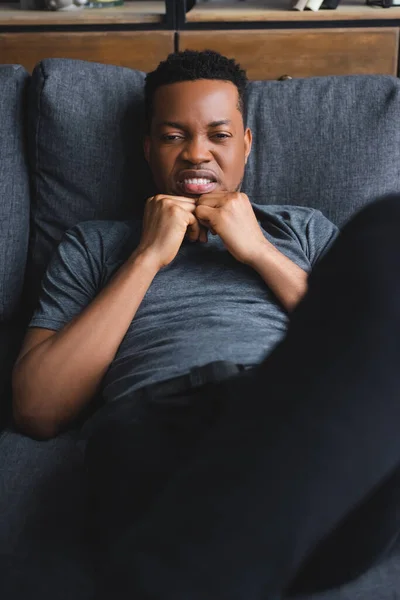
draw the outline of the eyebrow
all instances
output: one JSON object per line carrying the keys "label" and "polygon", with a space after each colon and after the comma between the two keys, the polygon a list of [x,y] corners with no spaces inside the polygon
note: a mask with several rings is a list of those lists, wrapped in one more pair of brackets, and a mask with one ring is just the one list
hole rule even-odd
{"label": "eyebrow", "polygon": [[227,119],[223,120],[216,121],[209,123],[209,127],[216,127],[224,125],[228,125],[231,124],[231,120]]}
{"label": "eyebrow", "polygon": [[[184,130],[185,126],[181,123],[173,121],[164,121],[157,124],[158,127],[167,126]],[[208,125],[208,127],[214,128],[219,126],[231,124],[231,120],[227,119],[223,120],[221,120],[210,122]]]}

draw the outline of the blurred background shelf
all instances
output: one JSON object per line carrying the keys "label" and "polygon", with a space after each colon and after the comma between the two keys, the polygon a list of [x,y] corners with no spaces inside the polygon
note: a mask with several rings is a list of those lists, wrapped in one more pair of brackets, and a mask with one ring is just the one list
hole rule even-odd
{"label": "blurred background shelf", "polygon": [[148,0],[140,1],[128,1],[122,6],[106,8],[85,8],[81,10],[71,11],[20,10],[15,3],[0,3],[0,25],[16,26],[31,25],[77,25],[82,24],[86,25],[107,24],[158,24],[162,22],[165,15],[165,1]]}
{"label": "blurred background shelf", "polygon": [[253,22],[274,21],[297,22],[307,21],[314,22],[330,20],[331,21],[349,21],[381,19],[400,19],[400,7],[393,7],[389,9],[367,6],[364,0],[342,0],[337,9],[333,10],[320,10],[316,12],[308,10],[301,11],[289,10],[290,0],[214,0],[210,1],[198,0],[193,7],[186,14],[186,23],[229,22]]}
{"label": "blurred background shelf", "polygon": [[357,21],[367,19],[400,19],[400,7],[393,7],[389,9],[373,6],[367,6],[364,0],[342,0],[336,10],[320,10],[316,12],[308,10],[299,11],[295,10],[289,10],[290,0],[250,0],[246,1],[218,0],[206,1],[198,0],[193,8],[187,12],[186,19],[187,23],[228,22],[239,21],[243,22],[254,21],[285,21],[289,22],[308,21]]}
{"label": "blurred background shelf", "polygon": [[196,50],[213,49],[237,60],[247,71],[250,79],[279,79],[286,74],[292,78],[337,75],[375,74],[399,76],[400,23],[400,7],[386,9],[366,6],[363,0],[343,0],[336,10],[302,11],[289,10],[290,0],[218,0],[193,2],[193,0],[127,0],[124,6],[66,12],[34,11],[22,11],[14,4],[4,4],[0,2],[0,63],[20,64],[30,71],[41,60],[47,58],[71,58],[113,64],[149,72],[173,50],[192,49]]}

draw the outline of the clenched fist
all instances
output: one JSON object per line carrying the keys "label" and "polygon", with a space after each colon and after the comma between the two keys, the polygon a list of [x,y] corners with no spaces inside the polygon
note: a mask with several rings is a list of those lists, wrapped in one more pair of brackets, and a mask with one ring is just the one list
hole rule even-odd
{"label": "clenched fist", "polygon": [[220,236],[228,251],[240,262],[251,265],[262,250],[269,243],[264,236],[247,195],[239,192],[218,192],[201,195],[196,201],[196,207],[194,213],[200,223]]}
{"label": "clenched fist", "polygon": [[138,247],[134,252],[150,254],[155,261],[158,269],[168,265],[176,256],[185,236],[192,241],[207,241],[207,231],[199,222],[194,213],[196,208],[196,199],[159,194],[149,198],[146,202],[143,220],[142,236]]}

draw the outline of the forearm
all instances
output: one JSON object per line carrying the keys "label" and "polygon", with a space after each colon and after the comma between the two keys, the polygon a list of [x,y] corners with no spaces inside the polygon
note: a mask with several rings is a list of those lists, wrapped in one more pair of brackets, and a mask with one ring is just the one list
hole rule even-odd
{"label": "forearm", "polygon": [[123,338],[158,270],[152,260],[147,256],[133,256],[121,267],[110,282],[82,313],[60,331],[34,348],[21,358],[15,366],[13,376],[13,393],[14,415],[22,429],[42,437],[51,437],[77,416],[93,397],[114,357]]}
{"label": "forearm", "polygon": [[302,269],[278,250],[266,239],[265,243],[249,265],[259,273],[265,282],[288,312],[292,311],[307,291],[307,284],[308,274]]}

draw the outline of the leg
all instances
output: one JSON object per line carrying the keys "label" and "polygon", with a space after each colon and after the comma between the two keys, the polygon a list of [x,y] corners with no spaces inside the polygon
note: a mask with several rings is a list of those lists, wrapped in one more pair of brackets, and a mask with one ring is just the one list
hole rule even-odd
{"label": "leg", "polygon": [[398,367],[400,360],[400,240],[398,233],[400,218],[400,197],[391,197],[369,206],[346,226],[340,238],[310,278],[309,293],[293,314],[287,337],[252,375],[246,373],[213,387],[220,406],[219,417],[201,441],[192,460],[173,477],[141,521],[123,534],[112,547],[110,569],[114,598],[193,600],[270,600],[280,597],[300,566],[320,541],[389,477],[400,464],[400,371]]}
{"label": "leg", "polygon": [[190,390],[184,395],[176,395],[164,398],[133,398],[128,402],[107,405],[86,423],[84,431],[89,431],[85,452],[85,460],[89,485],[92,533],[103,562],[109,546],[115,537],[137,521],[150,507],[155,498],[163,489],[174,472],[188,461],[196,444],[210,424],[212,417],[212,406],[208,400],[206,388],[200,390]]}
{"label": "leg", "polygon": [[334,531],[320,542],[301,567],[286,591],[288,597],[313,594],[338,587],[355,579],[368,570],[374,565],[390,557],[392,553],[397,552],[400,539],[400,468],[397,468],[393,474],[373,493],[366,498],[361,504],[342,520]]}

